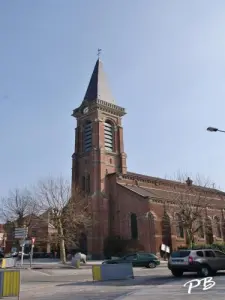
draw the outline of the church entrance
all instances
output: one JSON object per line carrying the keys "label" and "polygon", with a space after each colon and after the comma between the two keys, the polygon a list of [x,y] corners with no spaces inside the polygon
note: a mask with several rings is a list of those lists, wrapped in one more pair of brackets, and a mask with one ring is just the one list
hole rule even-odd
{"label": "church entrance", "polygon": [[[169,215],[166,213],[164,213],[164,217],[163,215],[161,224],[162,232],[162,244],[169,247],[170,249],[170,254],[172,251],[172,240],[171,227],[171,223]],[[162,257],[166,257],[168,254],[160,249],[161,258]]]}

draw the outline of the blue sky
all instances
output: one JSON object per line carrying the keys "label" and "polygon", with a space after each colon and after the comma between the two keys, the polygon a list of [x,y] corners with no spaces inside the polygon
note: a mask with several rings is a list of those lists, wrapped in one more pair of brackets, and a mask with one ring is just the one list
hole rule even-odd
{"label": "blue sky", "polygon": [[112,1],[98,0],[42,0],[38,1],[22,0],[0,0],[0,196],[6,195],[9,189],[29,187],[42,177],[62,175],[69,179],[71,175],[71,157],[74,147],[74,135],[75,121],[70,115],[83,99],[96,59],[97,48],[103,48],[102,58],[112,91],[118,105],[127,108],[127,114],[124,118],[124,128],[125,150],[128,156],[128,167],[130,171],[161,177],[172,176],[179,170],[193,176],[197,173],[209,178],[225,190],[224,174],[225,166],[225,135],[206,131],[207,126],[215,126],[225,130],[224,112],[225,108],[225,2],[218,0],[214,2],[206,0],[139,0],[116,0]]}

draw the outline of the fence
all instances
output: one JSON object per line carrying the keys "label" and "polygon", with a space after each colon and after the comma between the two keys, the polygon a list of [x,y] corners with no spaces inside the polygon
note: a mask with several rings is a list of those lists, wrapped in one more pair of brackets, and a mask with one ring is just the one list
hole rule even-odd
{"label": "fence", "polygon": [[97,266],[92,266],[92,277],[94,281],[98,281],[117,280],[121,280],[125,279],[134,278],[133,272],[133,268],[131,263],[126,263],[122,264],[105,264]]}

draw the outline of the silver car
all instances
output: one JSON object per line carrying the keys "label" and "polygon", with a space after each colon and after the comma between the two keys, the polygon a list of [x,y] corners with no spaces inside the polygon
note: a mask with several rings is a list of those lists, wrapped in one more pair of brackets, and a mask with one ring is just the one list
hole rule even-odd
{"label": "silver car", "polygon": [[168,263],[168,267],[171,271],[172,274],[176,277],[181,277],[184,272],[197,272],[199,276],[206,277],[211,275],[215,275],[217,271],[221,270],[225,270],[225,253],[218,250],[208,249],[200,249],[196,250],[181,250],[173,252],[170,257]]}

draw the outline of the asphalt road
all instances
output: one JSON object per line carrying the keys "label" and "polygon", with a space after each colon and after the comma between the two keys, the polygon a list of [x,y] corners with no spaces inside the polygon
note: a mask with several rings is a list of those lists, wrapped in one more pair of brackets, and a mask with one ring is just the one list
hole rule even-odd
{"label": "asphalt road", "polygon": [[[203,291],[203,285],[193,289],[191,294],[188,294],[188,286],[184,287],[184,284],[188,281],[197,279],[197,275],[184,275],[181,279],[173,278],[166,266],[161,268],[151,269],[134,268],[135,278],[132,280],[104,282],[92,282],[91,269],[59,269],[21,270],[22,281],[21,290],[21,300],[51,300],[93,300],[97,299],[102,300],[138,300],[145,300],[149,299],[160,300],[184,299],[199,300],[203,299],[210,300],[215,297],[219,300],[224,300],[225,292],[225,273],[221,273],[214,277],[215,285],[210,289]],[[194,284],[198,284],[195,280]],[[11,298],[6,299],[11,300]]]}

